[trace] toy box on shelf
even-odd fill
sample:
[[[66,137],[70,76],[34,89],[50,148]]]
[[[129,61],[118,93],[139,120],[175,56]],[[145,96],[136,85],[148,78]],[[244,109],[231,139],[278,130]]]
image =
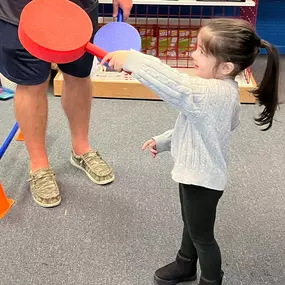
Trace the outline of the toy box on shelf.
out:
[[[138,29],[142,39],[142,52],[148,54],[159,57],[164,62],[182,72],[186,73],[192,77],[196,76],[193,67],[193,62],[191,56],[191,52],[195,50],[197,39],[198,30],[203,24],[212,19],[220,17],[241,18],[247,20],[254,26],[256,25],[256,19],[258,0],[246,0],[245,2],[227,1],[212,1],[178,0],[173,1],[165,0],[160,1],[148,0],[133,0],[134,6],[128,22]],[[129,75],[99,68],[94,62],[93,71],[91,77],[93,85],[93,97],[119,98],[140,99],[159,99],[152,91],[141,84]],[[255,103],[255,98],[247,91],[254,88],[256,85],[250,68],[235,78],[239,84],[241,94],[240,99],[242,103]],[[100,8],[99,27],[113,20],[112,15],[112,5],[110,0],[100,0]],[[63,77],[60,71],[54,79],[54,92],[56,96],[62,95]]]

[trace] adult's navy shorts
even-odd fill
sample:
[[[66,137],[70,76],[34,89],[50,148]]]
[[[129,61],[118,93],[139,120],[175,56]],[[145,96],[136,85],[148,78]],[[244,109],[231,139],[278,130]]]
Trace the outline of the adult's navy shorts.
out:
[[[37,85],[46,81],[50,75],[51,65],[50,63],[39,60],[28,53],[21,44],[18,37],[18,26],[9,23],[2,20],[0,20],[0,71],[5,77],[19,85]],[[58,64],[59,69],[66,74],[81,78],[89,77],[91,71],[94,57],[89,53],[85,53],[82,57],[75,61],[67,64]],[[95,33],[98,27],[98,6],[93,10],[89,14],[93,24],[93,34],[90,40],[92,41]]]

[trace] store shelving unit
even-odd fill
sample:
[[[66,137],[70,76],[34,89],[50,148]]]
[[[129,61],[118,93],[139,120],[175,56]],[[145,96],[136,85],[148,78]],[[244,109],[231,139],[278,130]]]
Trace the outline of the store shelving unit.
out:
[[[142,52],[159,57],[162,61],[192,77],[196,77],[193,67],[191,53],[195,48],[198,29],[205,23],[214,18],[222,17],[241,18],[247,20],[254,26],[256,25],[256,19],[258,4],[258,0],[247,0],[243,2],[215,1],[177,0],[172,1],[164,0],[160,1],[156,0],[133,0],[134,7],[128,22],[137,28],[141,35],[142,39]],[[93,97],[118,98],[141,99],[159,99],[152,91],[141,85],[138,81],[123,73],[119,73],[112,71],[103,71],[98,69],[98,71],[92,73],[93,91]],[[239,84],[241,94],[240,99],[242,103],[255,103],[255,98],[247,91],[254,88],[256,84],[250,68],[236,78]],[[100,0],[99,27],[113,20],[112,15],[112,0]],[[62,95],[63,76],[59,71],[54,80],[54,91],[56,96]]]

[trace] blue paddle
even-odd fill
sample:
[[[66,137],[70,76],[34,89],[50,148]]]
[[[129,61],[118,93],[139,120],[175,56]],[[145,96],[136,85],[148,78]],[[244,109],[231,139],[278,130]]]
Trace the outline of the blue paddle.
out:
[[[119,8],[117,22],[112,22],[105,25],[99,29],[95,35],[93,42],[94,44],[100,46],[104,51],[111,52],[119,50],[128,50],[133,49],[139,51],[141,50],[141,38],[137,30],[133,26],[129,24],[124,22],[123,17],[123,12],[121,8]]]

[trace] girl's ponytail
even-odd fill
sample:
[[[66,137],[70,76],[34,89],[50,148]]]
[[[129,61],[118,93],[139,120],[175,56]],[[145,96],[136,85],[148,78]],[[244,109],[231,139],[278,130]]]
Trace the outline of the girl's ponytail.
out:
[[[278,95],[279,73],[279,57],[277,49],[273,45],[268,42],[264,40],[260,40],[260,48],[266,48],[268,56],[267,64],[264,76],[260,84],[256,89],[250,92],[256,97],[258,102],[260,106],[265,106],[259,117],[255,119],[257,125],[261,126],[268,125],[262,130],[265,131],[271,128],[273,122],[273,118],[276,110],[278,106]]]

